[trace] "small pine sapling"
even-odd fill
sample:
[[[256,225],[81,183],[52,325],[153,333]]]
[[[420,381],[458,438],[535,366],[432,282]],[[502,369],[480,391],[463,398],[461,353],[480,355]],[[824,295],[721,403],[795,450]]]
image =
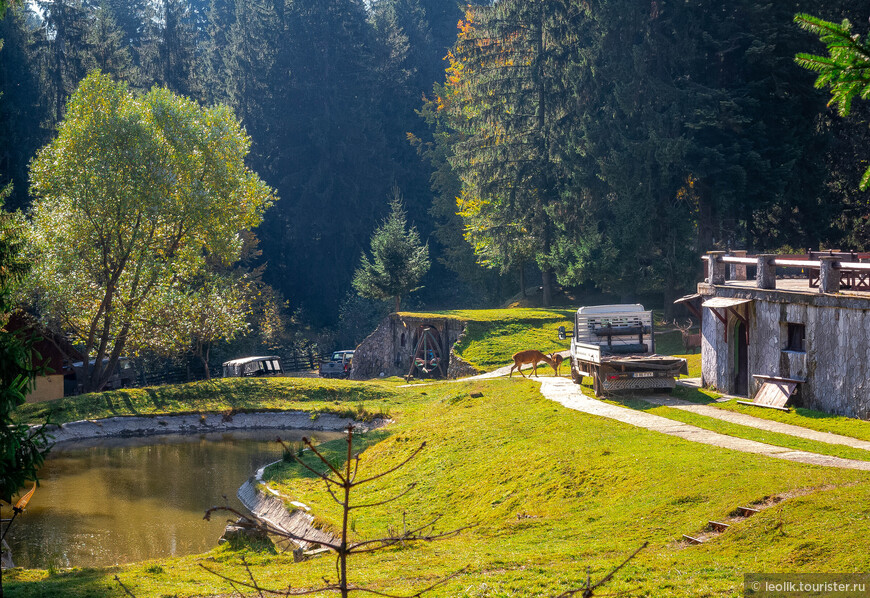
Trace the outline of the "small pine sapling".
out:
[[[333,541],[327,541],[289,532],[265,520],[245,515],[228,506],[215,506],[206,512],[205,518],[209,519],[212,513],[219,511],[228,512],[241,520],[237,525],[298,543],[316,543],[333,551],[336,555],[337,582],[324,581],[324,585],[318,588],[293,588],[289,583],[286,589],[269,589],[262,586],[256,579],[246,561],[242,561],[247,573],[247,579],[235,579],[217,572],[201,564],[204,569],[228,582],[236,592],[241,588],[253,589],[261,595],[294,596],[330,591],[338,593],[344,598],[354,591],[362,591],[392,598],[413,598],[421,596],[462,573],[464,569],[457,571],[410,595],[401,596],[372,590],[349,582],[348,559],[351,555],[378,551],[392,546],[434,541],[456,535],[467,527],[460,528],[445,532],[437,532],[435,528],[440,516],[422,525],[408,529],[404,523],[401,531],[390,528],[385,537],[351,542],[349,535],[351,528],[351,513],[356,510],[388,504],[406,495],[415,487],[414,482],[394,496],[385,500],[364,504],[352,504],[352,493],[358,486],[384,477],[403,467],[421,452],[426,446],[425,441],[399,464],[382,472],[363,479],[357,479],[360,455],[353,452],[354,425],[347,427],[346,440],[346,459],[343,466],[335,466],[316,448],[309,438],[302,439],[306,448],[326,466],[325,472],[312,467],[300,458],[299,453],[288,448],[283,442],[285,455],[291,455],[294,460],[325,483],[327,491],[342,509],[341,535]]]

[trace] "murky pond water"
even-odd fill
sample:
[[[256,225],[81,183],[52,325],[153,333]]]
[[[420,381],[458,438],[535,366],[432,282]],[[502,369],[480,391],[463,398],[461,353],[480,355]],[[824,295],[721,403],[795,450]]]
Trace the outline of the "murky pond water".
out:
[[[223,505],[225,494],[231,505],[243,511],[235,495],[240,485],[260,467],[281,457],[281,447],[273,441],[279,436],[286,441],[300,440],[305,434],[323,440],[339,437],[340,433],[266,430],[189,436],[154,436],[131,439],[109,439],[54,448],[40,473],[40,485],[24,514],[18,517],[7,536],[16,566],[45,568],[100,566],[203,552],[215,546],[228,518],[223,514],[208,522],[203,520],[204,511],[213,505]]]

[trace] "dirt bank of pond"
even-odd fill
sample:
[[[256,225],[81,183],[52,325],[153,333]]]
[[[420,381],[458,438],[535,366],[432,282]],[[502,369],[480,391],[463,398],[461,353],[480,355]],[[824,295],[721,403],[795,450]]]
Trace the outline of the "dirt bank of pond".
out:
[[[316,416],[304,411],[284,411],[223,414],[199,414],[144,416],[125,416],[94,420],[84,420],[49,426],[48,431],[56,444],[96,438],[142,436],[172,434],[196,434],[242,430],[271,429],[299,429],[339,431],[352,424],[359,430],[375,429],[387,422],[381,419],[368,422],[360,422],[330,414],[320,414]]]

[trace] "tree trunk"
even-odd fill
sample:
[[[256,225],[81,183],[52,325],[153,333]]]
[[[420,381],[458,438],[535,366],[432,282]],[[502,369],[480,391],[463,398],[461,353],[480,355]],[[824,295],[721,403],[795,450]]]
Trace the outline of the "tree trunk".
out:
[[[552,303],[552,270],[548,267],[542,269],[542,290],[543,288],[542,297],[542,307],[550,307]]]
[[[526,292],[525,269],[525,262],[521,262],[519,269],[519,273],[521,290],[522,297],[524,298],[527,296]]]
[[[397,295],[395,298],[395,307],[394,312],[399,312],[400,311],[401,297]]]
[[[202,362],[204,368],[205,376],[205,380],[210,380],[209,356],[210,350],[210,343],[206,343],[204,349],[200,351],[200,358]]]

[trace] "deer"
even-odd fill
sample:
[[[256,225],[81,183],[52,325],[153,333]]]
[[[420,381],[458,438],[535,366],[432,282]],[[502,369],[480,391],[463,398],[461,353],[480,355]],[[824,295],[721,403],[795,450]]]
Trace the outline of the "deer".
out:
[[[537,365],[541,362],[545,362],[553,368],[557,377],[559,374],[559,368],[564,358],[560,355],[556,353],[548,355],[536,350],[528,350],[518,352],[513,355],[514,364],[510,370],[509,377],[512,377],[513,369],[517,369],[521,375],[525,378],[521,368],[525,364],[531,363],[533,366],[533,373],[537,378]]]
[[[694,323],[690,317],[686,326],[681,326],[675,318],[674,324],[680,331],[682,335],[682,340],[687,353],[690,349],[693,354],[695,353],[695,348],[701,349],[701,333],[691,334],[688,332]]]

